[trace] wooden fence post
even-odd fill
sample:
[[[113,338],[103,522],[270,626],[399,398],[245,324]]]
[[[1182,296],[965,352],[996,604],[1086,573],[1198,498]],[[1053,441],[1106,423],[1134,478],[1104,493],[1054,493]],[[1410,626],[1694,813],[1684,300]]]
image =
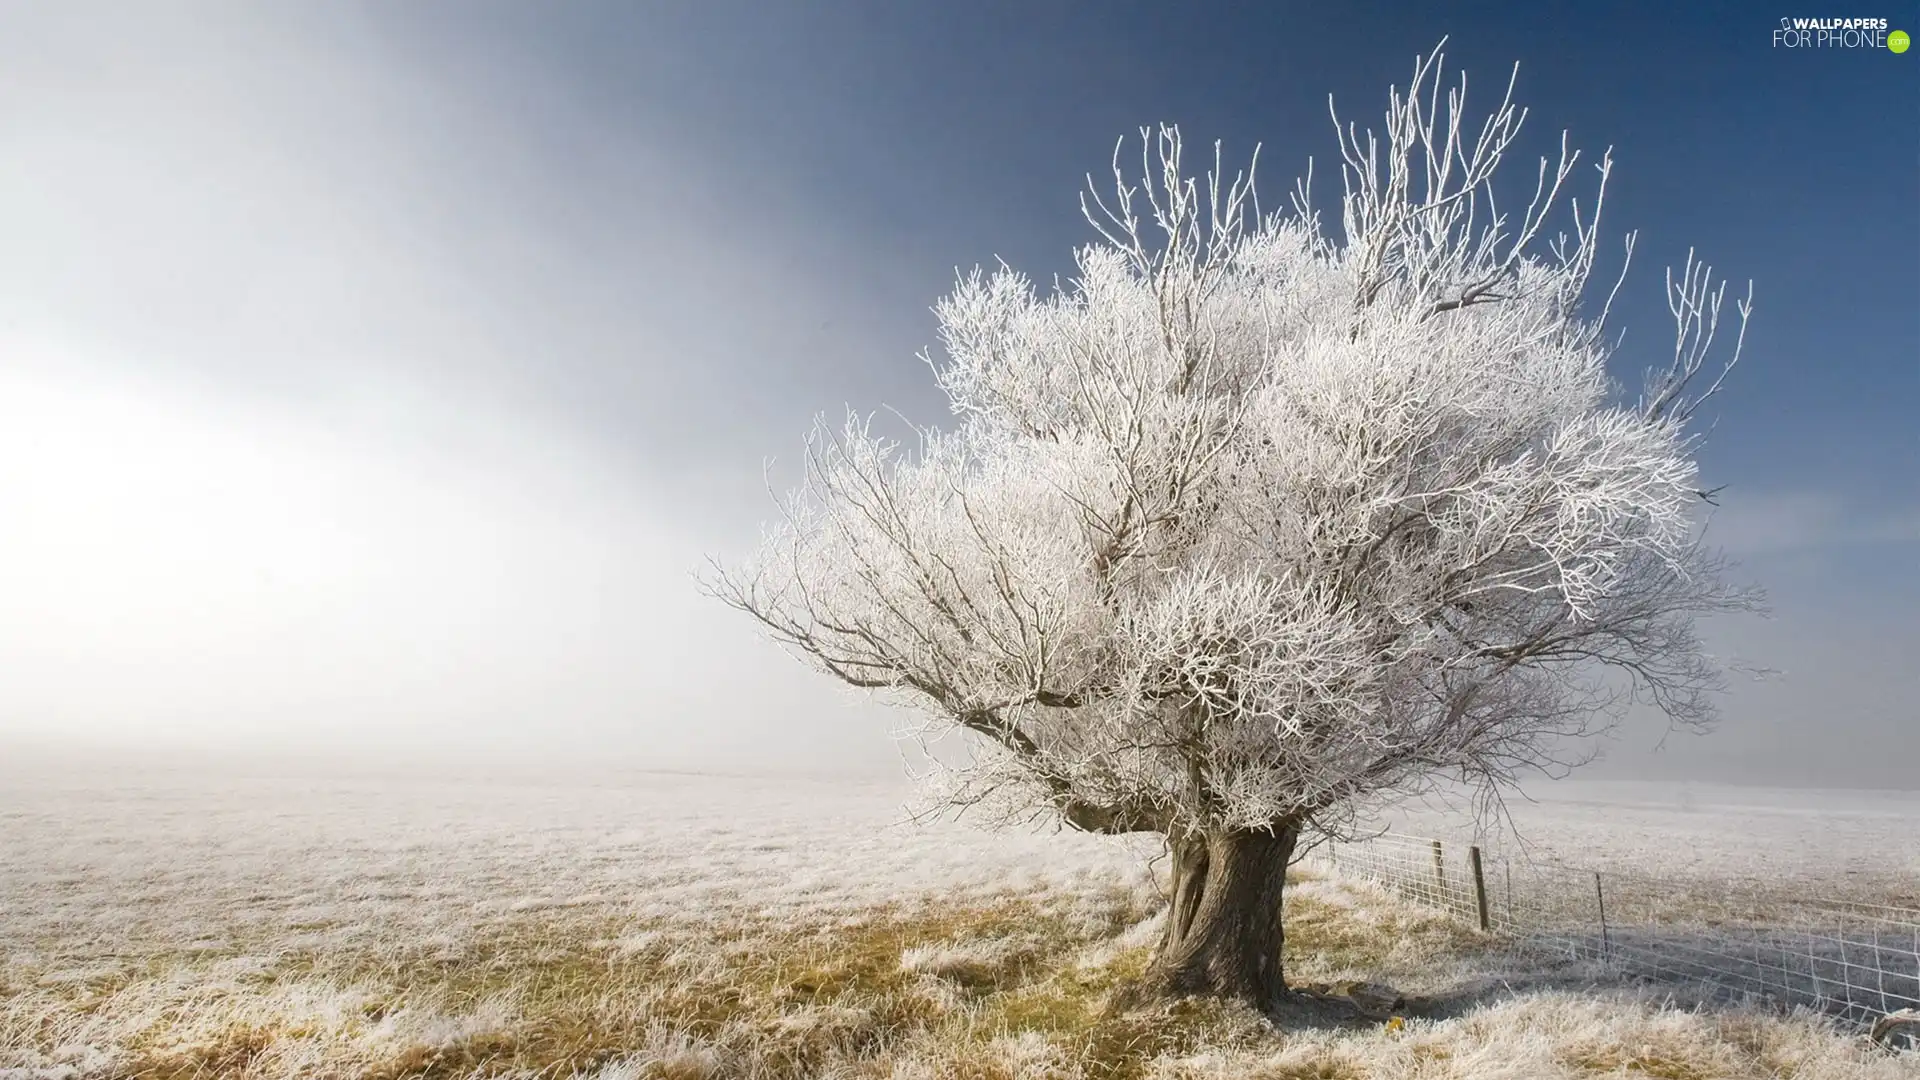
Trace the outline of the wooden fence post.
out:
[[[1469,864],[1474,884],[1476,911],[1480,930],[1484,932],[1490,931],[1490,915],[1486,888],[1484,880],[1482,853],[1480,848],[1476,845],[1469,848]]]

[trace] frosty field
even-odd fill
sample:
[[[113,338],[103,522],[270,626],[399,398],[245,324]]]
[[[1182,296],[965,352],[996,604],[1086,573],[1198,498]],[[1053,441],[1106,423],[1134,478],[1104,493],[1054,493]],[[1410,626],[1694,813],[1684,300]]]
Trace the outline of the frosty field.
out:
[[[1399,1027],[1326,1021],[1273,1035],[1251,1017],[1208,1007],[1155,1016],[1107,1015],[1104,996],[1145,962],[1159,901],[1145,846],[1067,833],[982,833],[963,824],[907,822],[901,784],[649,774],[572,785],[12,769],[0,778],[0,1077],[804,1076],[923,1077],[1226,1076],[1266,1077],[1913,1076],[1916,1070],[1814,1020],[1664,1007],[1662,991],[1596,988],[1586,971],[1522,969],[1480,936],[1364,885],[1303,868],[1289,901],[1288,963],[1294,980],[1374,979],[1434,999],[1430,1014]],[[1758,819],[1772,858],[1784,858],[1796,829],[1820,835],[1829,878],[1851,881],[1871,854],[1897,851],[1909,804],[1891,797],[1839,820],[1822,813],[1756,818],[1743,810],[1606,809],[1596,834],[1573,804],[1536,841],[1575,845],[1581,857],[1643,858],[1663,814],[1692,823],[1689,842],[1727,852],[1725,867],[1740,868]]]
[[[1529,785],[1528,796],[1505,802],[1512,825],[1481,829],[1461,809],[1436,803],[1406,808],[1383,817],[1379,825],[1412,834],[1481,845],[1491,857],[1509,857],[1520,863],[1562,861],[1611,873],[1676,881],[1730,881],[1786,894],[1920,907],[1920,792],[1766,788],[1711,784],[1568,780]]]

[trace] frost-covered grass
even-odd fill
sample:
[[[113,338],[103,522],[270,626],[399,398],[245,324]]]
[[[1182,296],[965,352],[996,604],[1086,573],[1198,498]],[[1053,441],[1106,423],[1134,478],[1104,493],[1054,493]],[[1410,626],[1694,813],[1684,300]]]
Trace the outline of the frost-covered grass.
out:
[[[1376,980],[1434,999],[1431,1013],[1394,1028],[1360,1021],[1274,1030],[1236,1010],[1187,1004],[1163,1014],[1109,1014],[1107,996],[1144,966],[1157,930],[1158,893],[1137,847],[1078,835],[1011,835],[901,823],[895,787],[655,776],[628,787],[460,786],[428,782],[8,775],[0,804],[0,1077],[591,1077],[601,1080],[696,1077],[1525,1077],[1897,1077],[1916,1071],[1810,1019],[1684,1010],[1652,998],[1582,987],[1582,971],[1519,971],[1475,933],[1360,884],[1303,873],[1290,896],[1289,966],[1297,981]]]

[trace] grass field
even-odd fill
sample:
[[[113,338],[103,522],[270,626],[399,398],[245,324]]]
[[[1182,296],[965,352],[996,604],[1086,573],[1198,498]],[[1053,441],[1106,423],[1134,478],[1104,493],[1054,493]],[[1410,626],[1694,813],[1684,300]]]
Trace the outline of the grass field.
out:
[[[1858,902],[1920,907],[1920,791],[1864,791],[1744,787],[1710,784],[1567,780],[1531,785],[1528,797],[1505,801],[1510,822],[1480,823],[1444,801],[1399,809],[1378,823],[1407,833],[1481,844],[1491,858],[1572,861],[1587,869],[1670,880],[1731,881]]]
[[[897,785],[653,775],[614,785],[471,784],[18,769],[0,788],[0,1077],[591,1077],[597,1080],[716,1077],[1040,1078],[1045,1077],[1451,1078],[1666,1077],[1896,1078],[1920,1075],[1915,1062],[1888,1057],[1813,1018],[1691,1009],[1652,990],[1609,990],[1580,968],[1527,969],[1460,925],[1356,883],[1303,869],[1290,896],[1288,959],[1293,980],[1373,979],[1433,1000],[1401,1025],[1305,1014],[1279,1030],[1237,1010],[1189,1004],[1155,1013],[1110,1014],[1106,995],[1144,965],[1160,901],[1146,846],[1070,834],[1001,834],[903,821]]]

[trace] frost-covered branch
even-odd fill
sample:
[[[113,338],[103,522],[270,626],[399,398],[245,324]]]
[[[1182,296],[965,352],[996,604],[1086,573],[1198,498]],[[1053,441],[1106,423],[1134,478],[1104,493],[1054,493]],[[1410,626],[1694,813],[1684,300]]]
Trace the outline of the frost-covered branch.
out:
[[[1463,74],[1441,107],[1439,95],[1444,56],[1438,48],[1417,62],[1406,93],[1393,92],[1385,119],[1385,144],[1372,131],[1361,133],[1333,116],[1343,159],[1343,216],[1348,250],[1354,257],[1356,303],[1363,307],[1378,301],[1383,290],[1397,286],[1406,294],[1399,300],[1428,318],[1475,305],[1516,298],[1522,288],[1551,288],[1569,307],[1584,291],[1593,263],[1600,212],[1612,166],[1610,150],[1596,165],[1598,178],[1591,211],[1583,216],[1577,199],[1572,201],[1573,236],[1558,235],[1549,245],[1554,272],[1546,275],[1522,273],[1581,157],[1562,134],[1557,160],[1539,159],[1533,193],[1517,221],[1500,211],[1492,181],[1521,130],[1528,112],[1513,105],[1517,65],[1498,106],[1473,133],[1466,126],[1467,80]]]
[[[1696,262],[1691,247],[1680,280],[1676,282],[1669,267],[1666,281],[1669,309],[1675,319],[1676,337],[1672,360],[1664,370],[1650,372],[1642,408],[1648,418],[1672,417],[1676,422],[1685,423],[1703,402],[1719,392],[1726,376],[1739,360],[1752,307],[1752,285],[1749,281],[1746,295],[1735,303],[1740,325],[1732,351],[1705,391],[1689,399],[1684,394],[1705,366],[1718,330],[1725,291],[1725,281],[1714,284],[1710,266]]]

